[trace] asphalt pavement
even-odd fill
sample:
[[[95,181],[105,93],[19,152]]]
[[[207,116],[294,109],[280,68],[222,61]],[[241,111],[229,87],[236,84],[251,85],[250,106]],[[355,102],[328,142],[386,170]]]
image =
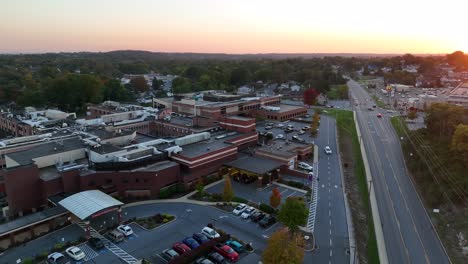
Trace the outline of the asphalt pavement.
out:
[[[386,113],[385,109],[378,109],[372,112],[366,109],[374,104],[371,98],[364,89],[356,81],[348,81],[352,96],[358,104],[355,108],[358,123],[361,129],[362,141],[365,147],[375,190],[389,263],[450,263],[447,255],[435,231],[428,215],[420,199],[410,178],[407,174],[399,139],[390,123],[390,114]],[[377,113],[382,113],[383,118],[377,118]]]

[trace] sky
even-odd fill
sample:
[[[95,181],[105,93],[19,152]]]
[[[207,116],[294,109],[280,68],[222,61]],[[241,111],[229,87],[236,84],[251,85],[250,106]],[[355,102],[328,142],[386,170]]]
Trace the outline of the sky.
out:
[[[436,53],[449,53],[459,50],[468,52],[468,41],[466,13],[468,4],[465,0],[265,0],[0,0],[0,53],[76,52],[82,51],[141,50],[164,52],[237,53]]]

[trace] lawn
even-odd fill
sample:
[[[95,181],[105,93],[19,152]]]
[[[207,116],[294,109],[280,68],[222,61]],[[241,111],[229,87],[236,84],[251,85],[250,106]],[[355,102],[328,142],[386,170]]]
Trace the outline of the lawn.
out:
[[[353,173],[356,178],[356,182],[358,186],[359,194],[361,200],[364,208],[361,209],[366,212],[361,212],[367,215],[367,221],[368,225],[367,229],[368,233],[367,248],[367,257],[368,263],[379,263],[379,261],[377,245],[370,207],[366,176],[356,129],[352,111],[331,109],[327,109],[328,115],[336,118],[337,122],[339,142],[341,151],[346,148],[345,144],[352,142],[352,157],[354,165]],[[355,228],[356,232],[359,228]]]

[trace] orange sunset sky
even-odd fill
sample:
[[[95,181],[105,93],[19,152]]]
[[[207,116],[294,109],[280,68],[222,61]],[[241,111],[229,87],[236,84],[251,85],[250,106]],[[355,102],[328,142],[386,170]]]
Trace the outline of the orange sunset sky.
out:
[[[391,1],[369,0],[329,0],[325,1],[301,0],[278,1],[274,0],[200,0],[194,1],[182,0],[36,0],[0,0],[0,53],[79,51],[105,51],[127,49],[169,52],[251,53],[450,53],[456,50],[468,51],[468,35],[464,30],[468,23],[465,15],[468,5],[468,1],[458,0],[435,1],[431,0],[395,0]]]

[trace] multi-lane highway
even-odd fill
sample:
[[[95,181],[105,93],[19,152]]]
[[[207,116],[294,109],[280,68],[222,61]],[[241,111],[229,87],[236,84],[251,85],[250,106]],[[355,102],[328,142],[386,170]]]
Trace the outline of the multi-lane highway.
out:
[[[358,104],[355,108],[357,118],[361,133],[361,139],[366,151],[378,207],[379,211],[388,260],[389,263],[450,263],[448,257],[437,235],[411,180],[407,174],[399,139],[391,125],[390,118],[384,110],[368,111],[368,107],[374,104],[371,98],[360,84],[352,80],[348,84],[353,98]],[[384,116],[381,118],[376,117],[379,112]]]

